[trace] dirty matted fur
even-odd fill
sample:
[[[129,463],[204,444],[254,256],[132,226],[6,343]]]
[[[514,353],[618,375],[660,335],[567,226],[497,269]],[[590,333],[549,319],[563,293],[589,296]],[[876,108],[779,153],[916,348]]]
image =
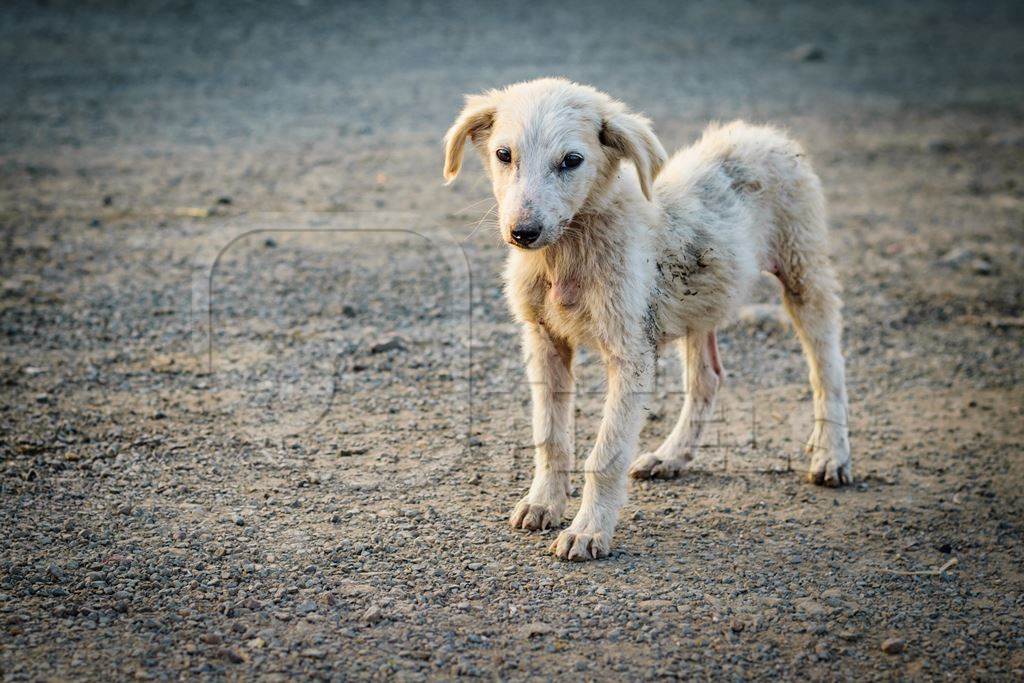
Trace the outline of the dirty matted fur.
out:
[[[513,313],[522,324],[525,356],[532,394],[535,473],[529,492],[514,508],[510,520],[513,527],[534,530],[562,524],[573,465],[573,354],[580,344],[599,350],[607,368],[607,395],[596,443],[584,465],[585,482],[579,512],[552,544],[553,553],[561,559],[586,560],[606,556],[626,493],[626,474],[642,479],[676,477],[692,462],[723,375],[714,333],[743,301],[760,270],[775,274],[782,284],[784,302],[807,356],[814,399],[814,428],[808,444],[811,481],[835,487],[851,481],[838,280],[828,257],[824,201],[820,183],[800,146],[775,129],[738,122],[709,126],[700,141],[668,158],[647,120],[602,92],[561,79],[541,79],[471,96],[446,136],[444,175],[449,182],[458,174],[467,140],[480,152],[493,185],[502,237],[511,245],[505,276],[507,296]],[[656,451],[636,455],[659,349],[674,342],[686,364],[686,400],[676,426]]]

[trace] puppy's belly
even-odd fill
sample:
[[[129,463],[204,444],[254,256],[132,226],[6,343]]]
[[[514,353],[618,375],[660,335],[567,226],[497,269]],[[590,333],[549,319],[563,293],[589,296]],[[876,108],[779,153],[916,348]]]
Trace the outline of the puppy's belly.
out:
[[[659,306],[659,317],[664,342],[684,336],[691,330],[711,330],[725,323],[736,304],[727,297],[715,297],[686,294],[682,296],[671,295],[664,297]]]
[[[708,259],[700,262],[679,263],[670,261],[660,263],[657,294],[659,317],[662,330],[666,338],[675,338],[685,335],[688,330],[709,330],[725,323],[749,288],[748,280],[752,281],[743,270],[727,260],[716,260]]]

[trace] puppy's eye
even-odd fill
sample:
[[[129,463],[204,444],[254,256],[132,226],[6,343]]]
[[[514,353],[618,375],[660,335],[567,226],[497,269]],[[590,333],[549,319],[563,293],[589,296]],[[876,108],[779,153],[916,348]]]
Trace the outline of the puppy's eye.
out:
[[[563,159],[559,167],[562,171],[575,169],[581,165],[584,160],[583,156],[575,152],[569,152]]]
[[[495,154],[499,161],[506,164],[511,163],[512,158],[510,150],[506,147],[501,147],[496,150]]]

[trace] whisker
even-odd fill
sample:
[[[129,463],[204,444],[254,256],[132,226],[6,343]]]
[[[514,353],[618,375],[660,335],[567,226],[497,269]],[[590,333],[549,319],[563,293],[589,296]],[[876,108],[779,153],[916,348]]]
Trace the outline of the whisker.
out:
[[[466,243],[472,238],[482,225],[491,212],[495,210],[497,206],[497,202],[494,202],[490,208],[486,211],[471,231],[462,241],[462,243]]]
[[[477,206],[485,202],[493,200],[490,196],[488,196],[481,199],[471,203],[455,211],[451,212],[453,214],[460,214],[467,211],[472,208]]]

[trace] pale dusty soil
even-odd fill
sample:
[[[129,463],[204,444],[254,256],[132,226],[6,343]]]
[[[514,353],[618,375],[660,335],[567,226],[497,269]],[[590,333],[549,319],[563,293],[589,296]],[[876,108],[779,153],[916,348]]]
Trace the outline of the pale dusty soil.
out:
[[[1023,444],[1024,440],[1024,13],[1016,3],[664,3],[331,6],[313,0],[236,7],[226,4],[7,3],[0,10],[0,337],[0,539],[0,668],[5,680],[145,678],[574,678],[1018,679],[1024,676]],[[545,552],[553,534],[513,533],[504,521],[529,477],[528,396],[498,277],[504,249],[488,224],[474,227],[491,202],[475,159],[452,189],[440,185],[440,141],[465,92],[553,73],[592,83],[648,113],[668,149],[691,142],[708,120],[742,117],[786,126],[809,150],[827,188],[837,264],[844,283],[856,485],[840,491],[804,484],[800,446],[810,429],[810,397],[798,344],[788,329],[737,323],[721,333],[729,380],[708,448],[696,470],[678,482],[633,485],[610,559],[585,565],[560,564]],[[655,446],[681,405],[677,360],[665,358],[643,445]],[[583,357],[577,448],[585,456],[600,410],[600,367]],[[788,53],[809,42],[824,50],[821,61],[795,61]],[[903,638],[902,653],[882,653],[883,640]],[[400,348],[372,351],[397,335]],[[758,300],[778,299],[767,281]]]

